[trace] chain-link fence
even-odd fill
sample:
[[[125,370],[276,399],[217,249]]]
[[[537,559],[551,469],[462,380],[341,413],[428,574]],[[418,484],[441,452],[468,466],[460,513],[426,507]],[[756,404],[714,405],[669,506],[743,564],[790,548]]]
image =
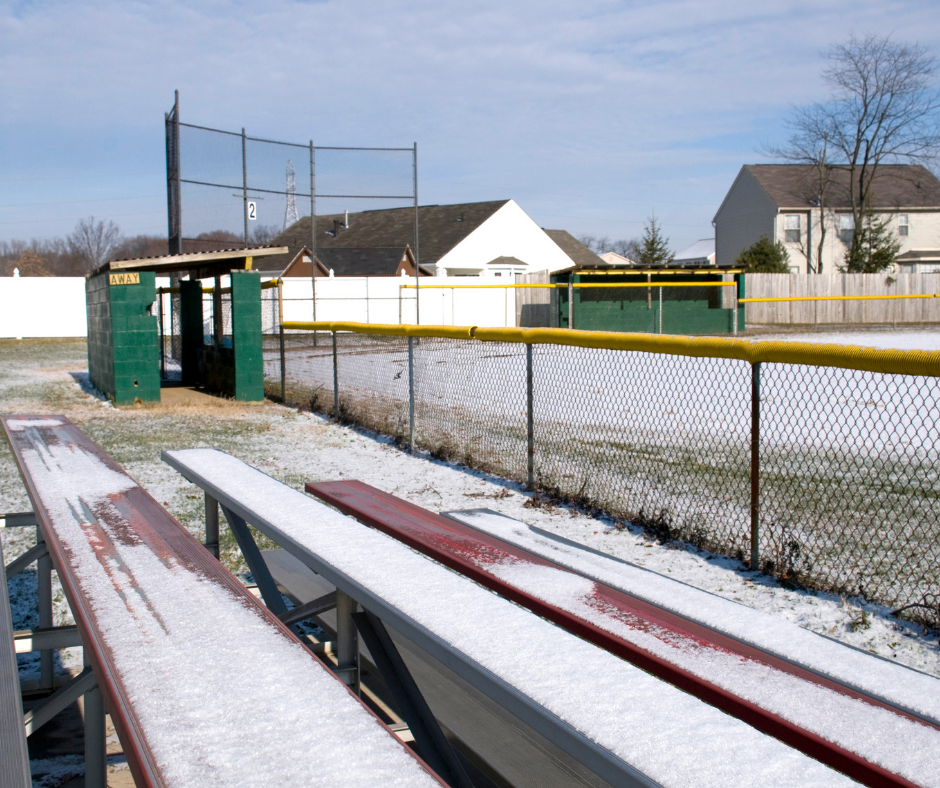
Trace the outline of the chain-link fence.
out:
[[[393,208],[409,208],[409,216],[399,217],[403,236],[417,262],[419,251],[417,212],[417,147],[397,148],[318,146],[312,142],[296,143],[250,137],[244,129],[234,132],[180,122],[179,96],[165,119],[166,133],[169,244],[171,254],[265,245],[287,229],[294,229],[289,245],[296,241],[317,253],[317,233],[324,231],[323,239],[348,225],[348,213]],[[330,243],[332,257],[342,256],[335,243]],[[312,216],[318,217],[315,228]]]
[[[818,364],[819,348],[778,344],[666,337],[636,341],[665,344],[633,350],[613,333],[607,347],[578,347],[577,332],[479,328],[473,340],[468,329],[419,330],[439,336],[405,336],[415,329],[389,328],[365,334],[323,324],[321,331],[290,331],[265,343],[265,372],[269,392],[305,409],[324,412],[431,452],[532,486],[543,500],[573,501],[674,538],[753,561],[783,580],[849,595],[859,594],[894,608],[911,606],[904,615],[937,627],[940,592],[936,570],[940,551],[940,381],[940,361],[928,373],[902,359],[890,372],[873,371],[892,351],[837,350]],[[581,344],[605,344],[595,337]]]

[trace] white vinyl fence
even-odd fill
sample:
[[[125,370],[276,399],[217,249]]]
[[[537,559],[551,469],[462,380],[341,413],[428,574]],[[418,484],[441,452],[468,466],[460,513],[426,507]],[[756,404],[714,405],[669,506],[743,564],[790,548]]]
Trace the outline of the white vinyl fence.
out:
[[[87,333],[86,314],[85,281],[84,277],[0,277],[0,338],[85,337]]]
[[[316,319],[324,321],[348,321],[368,323],[416,324],[416,300],[415,277],[325,277],[316,279]],[[467,277],[422,277],[420,284],[420,323],[426,325],[474,325],[492,327],[516,326],[516,306],[514,290],[502,287],[482,288],[471,286],[502,284],[499,279]],[[309,321],[313,318],[312,287],[309,279],[285,278],[283,292],[285,321]],[[514,284],[513,280],[507,279],[505,284]]]

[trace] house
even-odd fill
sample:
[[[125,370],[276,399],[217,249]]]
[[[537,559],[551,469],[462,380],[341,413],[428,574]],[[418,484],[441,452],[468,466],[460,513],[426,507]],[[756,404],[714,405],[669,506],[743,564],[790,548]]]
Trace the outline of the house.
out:
[[[509,275],[539,270],[556,270],[570,267],[574,262],[560,242],[573,249],[577,246],[592,254],[564,231],[555,231],[557,239],[541,228],[511,199],[489,202],[420,206],[415,217],[415,208],[396,208],[316,217],[315,247],[317,263],[316,276],[327,275],[331,267],[337,276],[378,276],[414,275],[416,258],[423,274],[459,276]],[[289,247],[288,255],[265,266],[288,268],[299,276],[311,276],[310,249],[313,245],[310,216],[304,217],[277,236],[272,243]]]
[[[733,265],[738,255],[762,237],[783,242],[789,255],[791,270],[824,273],[837,272],[854,231],[848,186],[850,173],[847,167],[835,166],[828,172],[830,179],[821,211],[817,169],[810,165],[745,165],[740,171],[714,218],[717,266]],[[940,181],[924,167],[917,165],[881,165],[873,185],[874,207],[880,219],[887,221],[901,243],[897,269],[901,272],[940,272]],[[824,228],[825,235],[821,261],[818,254],[819,237]]]
[[[318,249],[316,276],[415,276],[415,261],[410,246],[406,245],[404,249],[397,247],[349,248]],[[266,278],[311,278],[311,251],[305,244],[292,253],[264,259],[261,267],[256,269]],[[422,265],[421,276],[428,276],[432,274]]]
[[[636,267],[638,264],[634,261],[624,256],[612,251],[608,251],[600,255],[599,256],[602,261],[608,265],[626,267]]]
[[[672,265],[679,268],[700,268],[716,265],[716,251],[714,238],[700,240],[675,255]]]

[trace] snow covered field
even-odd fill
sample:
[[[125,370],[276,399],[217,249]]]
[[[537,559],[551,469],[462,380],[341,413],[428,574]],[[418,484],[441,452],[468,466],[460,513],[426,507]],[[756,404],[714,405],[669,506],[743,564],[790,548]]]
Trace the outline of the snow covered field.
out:
[[[937,592],[934,567],[940,555],[940,482],[935,471],[940,454],[936,414],[940,408],[940,380],[764,363],[761,380],[761,561],[784,577],[845,593],[863,592],[895,607],[931,599]],[[746,362],[548,346],[533,347],[535,470],[540,487],[557,497],[578,501],[613,515],[734,555],[749,551],[750,492],[751,368]],[[453,458],[518,481],[526,479],[525,347],[517,344],[424,339],[414,347],[416,443],[441,458]],[[340,335],[337,377],[342,418],[402,439],[408,434],[408,342],[402,338]],[[330,413],[333,406],[332,351],[328,334],[314,347],[310,335],[292,338],[287,355],[287,400]],[[913,346],[938,344],[936,332],[908,331],[895,333],[811,334],[813,341]],[[268,381],[280,380],[277,354],[268,352],[265,365]],[[804,336],[785,334],[778,338],[800,340]]]
[[[486,507],[685,582],[934,675],[940,675],[940,657],[935,633],[891,617],[887,608],[852,597],[783,588],[769,576],[747,571],[739,561],[671,540],[661,544],[641,529],[550,502],[534,503],[531,495],[503,478],[423,456],[412,457],[398,449],[390,439],[335,425],[322,417],[275,405],[245,406],[220,401],[216,407],[141,408],[117,411],[81,389],[86,364],[84,342],[0,341],[0,409],[6,413],[63,413],[69,416],[196,535],[202,535],[202,494],[158,459],[161,448],[215,447],[233,454],[300,490],[304,482],[356,478],[436,512]],[[28,508],[28,500],[5,442],[0,442],[0,511],[21,511]],[[9,583],[17,628],[35,625],[34,599],[35,575],[25,574]],[[31,528],[0,531],[8,563],[34,543]],[[233,570],[244,571],[231,538],[224,542],[223,560]],[[57,603],[58,624],[68,620],[61,594]],[[23,659],[26,674],[37,669],[34,661]],[[66,655],[65,663],[78,667],[77,655]]]

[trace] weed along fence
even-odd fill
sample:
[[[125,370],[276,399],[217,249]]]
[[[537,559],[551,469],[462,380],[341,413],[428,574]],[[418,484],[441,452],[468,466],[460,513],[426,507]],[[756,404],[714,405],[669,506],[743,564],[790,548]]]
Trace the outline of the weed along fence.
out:
[[[540,329],[368,325],[325,323],[284,323],[283,342],[265,345],[265,379],[269,395],[394,437],[402,443],[531,485],[545,499],[573,500],[666,535],[739,556],[784,579],[846,594],[860,594],[936,625],[940,598],[936,569],[940,548],[940,485],[936,470],[940,445],[940,354],[790,343]]]

